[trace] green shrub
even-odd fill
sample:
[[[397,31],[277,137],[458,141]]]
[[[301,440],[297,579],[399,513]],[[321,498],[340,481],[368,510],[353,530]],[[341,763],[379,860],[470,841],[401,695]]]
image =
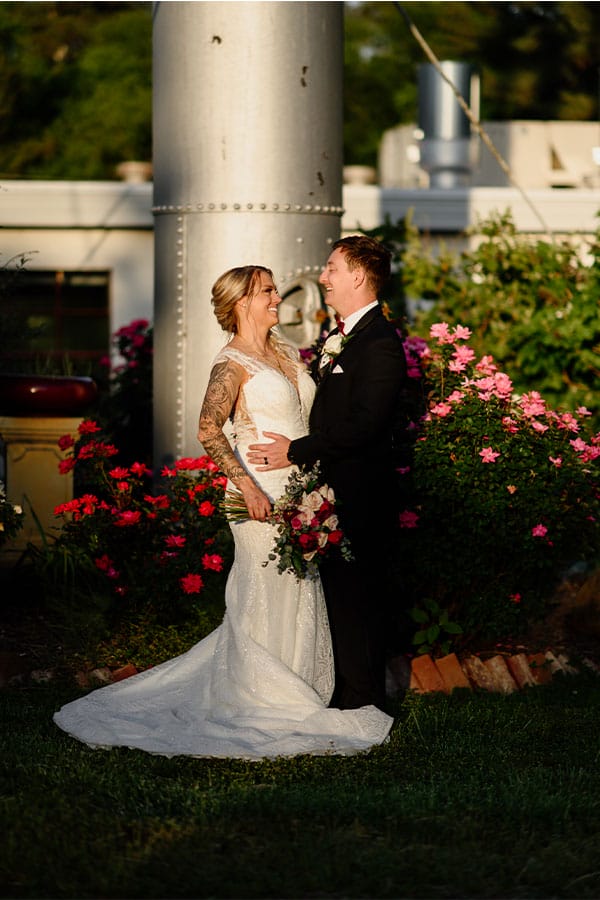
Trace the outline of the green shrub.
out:
[[[600,231],[584,249],[587,259],[582,259],[574,245],[566,241],[533,240],[518,234],[510,214],[493,216],[473,229],[472,238],[481,237],[478,246],[457,256],[441,247],[435,255],[427,252],[415,229],[406,224],[402,224],[397,245],[404,293],[430,302],[415,315],[412,332],[425,338],[433,322],[464,322],[472,331],[471,345],[479,356],[490,352],[502,367],[511,372],[516,392],[539,391],[552,406],[572,410],[584,405],[591,410],[595,427],[600,427],[599,386],[600,320],[598,302],[600,291]]]

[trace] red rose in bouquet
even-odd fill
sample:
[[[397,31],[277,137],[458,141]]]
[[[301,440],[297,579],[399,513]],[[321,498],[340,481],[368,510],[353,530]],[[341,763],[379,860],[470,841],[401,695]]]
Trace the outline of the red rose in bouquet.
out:
[[[264,565],[276,560],[279,573],[290,572],[300,579],[316,575],[323,559],[332,552],[340,553],[347,560],[353,559],[350,544],[339,527],[334,491],[327,485],[321,483],[320,469],[317,465],[310,470],[300,471],[295,470],[291,473],[285,492],[275,503],[269,521],[276,526],[278,534],[273,550]],[[225,496],[224,507],[229,518],[239,521],[248,516],[240,494],[232,492]]]

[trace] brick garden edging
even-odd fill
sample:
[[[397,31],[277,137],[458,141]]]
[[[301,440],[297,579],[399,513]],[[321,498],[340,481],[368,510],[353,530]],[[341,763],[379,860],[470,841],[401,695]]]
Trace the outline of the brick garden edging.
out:
[[[497,654],[486,659],[471,655],[461,660],[453,653],[438,659],[425,655],[415,657],[411,663],[409,690],[419,693],[440,692],[449,693],[456,688],[478,689],[507,694],[529,686],[534,686],[550,682],[555,674],[576,674],[577,670],[569,662],[568,658],[562,653],[556,655],[550,650],[543,653],[527,654],[523,652],[508,656]],[[600,668],[589,660],[584,660],[584,665],[599,673]]]
[[[550,650],[533,654],[523,652],[512,655],[497,654],[484,659],[474,655],[467,656],[461,660],[453,653],[437,659],[424,655],[413,658],[410,665],[410,680],[408,689],[420,694],[434,692],[451,693],[455,688],[478,689],[507,694],[525,688],[550,682],[555,674],[576,674],[577,670],[563,653],[555,654]],[[54,669],[34,670],[23,654],[0,652],[0,687],[27,679],[37,682],[52,680],[56,675]],[[138,669],[131,663],[118,668],[103,667],[75,673],[74,678],[79,687],[85,690],[123,680],[137,674]],[[584,659],[581,664],[600,675],[600,666],[589,659]]]

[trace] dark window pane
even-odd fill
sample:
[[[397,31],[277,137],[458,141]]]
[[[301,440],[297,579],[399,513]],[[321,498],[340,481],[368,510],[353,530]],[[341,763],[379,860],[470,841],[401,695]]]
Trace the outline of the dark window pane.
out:
[[[17,272],[3,271],[0,278],[0,346],[2,350],[2,370],[60,371],[68,358],[72,371],[89,374],[90,366],[108,353],[110,348],[108,308],[109,272],[43,272],[23,269]]]

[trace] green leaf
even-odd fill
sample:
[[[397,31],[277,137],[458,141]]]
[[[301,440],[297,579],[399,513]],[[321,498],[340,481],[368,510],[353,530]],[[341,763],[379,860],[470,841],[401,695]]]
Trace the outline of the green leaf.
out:
[[[426,612],[418,608],[413,608],[410,613],[411,617],[415,622],[424,623],[429,621],[429,617]]]
[[[438,624],[434,624],[428,628],[426,632],[427,639],[431,644],[437,639],[440,633],[440,628]]]

